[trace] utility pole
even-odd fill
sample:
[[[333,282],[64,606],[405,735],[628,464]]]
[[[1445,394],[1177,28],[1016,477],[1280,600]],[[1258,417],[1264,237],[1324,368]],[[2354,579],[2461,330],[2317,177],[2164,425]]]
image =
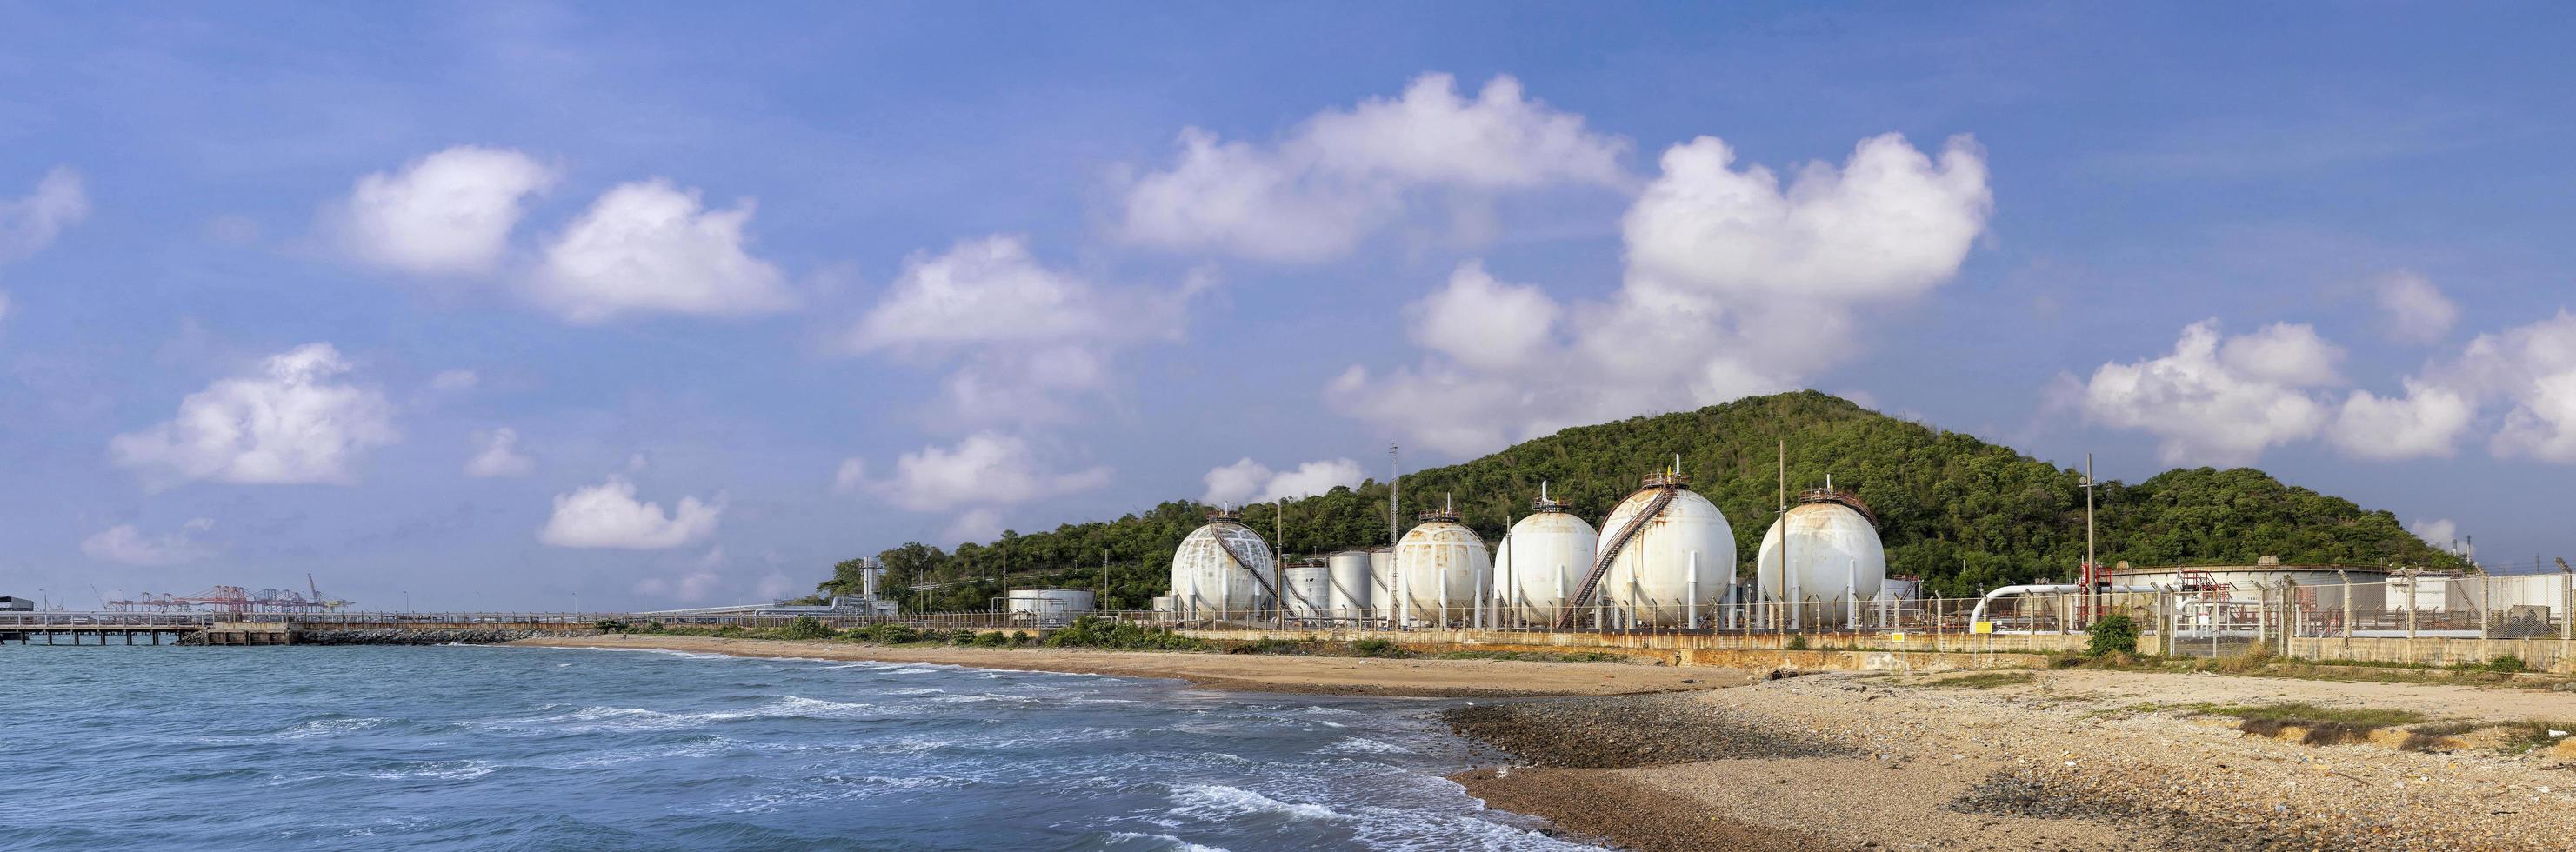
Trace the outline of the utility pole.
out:
[[[1400,543],[1400,469],[1399,446],[1390,444],[1390,539],[1389,546],[1391,550]]]
[[[2098,615],[2100,604],[2096,547],[2094,492],[2097,484],[2094,474],[2092,453],[2087,452],[2083,486],[2086,497],[2086,527],[2087,547],[2084,572],[2088,619]]]
[[[1280,497],[1274,507],[1274,532],[1277,544],[1274,550],[1272,587],[1280,598],[1273,603],[1277,610],[1274,616],[1274,626],[1284,630],[1288,591],[1284,583],[1284,560],[1285,554],[1284,517],[1286,498]]]

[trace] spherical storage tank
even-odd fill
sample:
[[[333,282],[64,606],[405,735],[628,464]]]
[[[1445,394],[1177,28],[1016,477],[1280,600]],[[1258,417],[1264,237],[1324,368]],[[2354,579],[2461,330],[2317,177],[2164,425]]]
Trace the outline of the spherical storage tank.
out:
[[[1222,612],[1252,612],[1272,607],[1274,598],[1266,591],[1275,560],[1267,543],[1232,513],[1210,513],[1208,523],[1188,535],[1176,549],[1172,572],[1172,594],[1175,611],[1193,617],[1207,617]]]
[[[1886,577],[1885,555],[1873,516],[1858,499],[1842,492],[1822,490],[1808,492],[1764,534],[1757,557],[1757,585],[1764,601],[1811,600],[1845,603],[1847,596],[1864,602],[1876,598]],[[1816,615],[1840,618],[1846,608],[1826,607]],[[1784,543],[1789,572],[1782,571]],[[1795,589],[1787,585],[1793,576]]]
[[[1687,489],[1687,479],[1676,472],[1647,477],[1639,491],[1624,499],[1600,525],[1598,547],[1605,552],[1625,534],[1628,540],[1604,574],[1595,595],[1610,625],[1650,627],[1685,627],[1696,616],[1699,627],[1711,625],[1726,591],[1736,580],[1735,541],[1728,521],[1711,501]],[[1666,490],[1673,494],[1662,510],[1640,521],[1640,517]]]
[[[1328,559],[1330,591],[1328,616],[1338,619],[1367,618],[1372,598],[1370,594],[1372,584],[1371,555],[1368,551],[1351,550],[1333,553]]]
[[[1541,497],[1533,504],[1534,513],[1516,522],[1494,555],[1497,588],[1501,596],[1501,611],[1507,624],[1545,625],[1555,620],[1565,599],[1573,595],[1594,563],[1598,535],[1591,525],[1546,497],[1543,484]]]
[[[1488,552],[1480,536],[1460,522],[1456,512],[1423,512],[1423,523],[1408,531],[1399,541],[1396,552],[1397,599],[1405,609],[1401,617],[1410,624],[1464,623],[1474,617],[1479,596],[1491,592],[1492,566]]]

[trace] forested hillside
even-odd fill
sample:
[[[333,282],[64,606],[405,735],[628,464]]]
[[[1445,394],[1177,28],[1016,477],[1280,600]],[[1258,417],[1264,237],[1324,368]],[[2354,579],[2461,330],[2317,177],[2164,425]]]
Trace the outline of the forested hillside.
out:
[[[1467,523],[1492,540],[1527,510],[1543,479],[1554,497],[1596,523],[1647,474],[1680,459],[1695,489],[1715,501],[1733,524],[1741,560],[1748,563],[1777,506],[1778,443],[1786,439],[1789,489],[1796,491],[1832,482],[1861,496],[1878,514],[1891,573],[1920,575],[1944,594],[1958,595],[2009,583],[2073,576],[2084,550],[2082,475],[1976,439],[1877,414],[1842,399],[1811,391],[1750,398],[1703,409],[1570,429],[1461,464],[1407,473],[1402,481],[1405,522],[1452,494]],[[2457,559],[2425,545],[2388,513],[2281,483],[2257,469],[2175,469],[2135,484],[2106,480],[2096,495],[2099,550],[2104,563],[2246,564],[2267,553],[2288,562],[2461,567]],[[1176,500],[1147,513],[961,546],[953,553],[914,543],[880,553],[897,585],[947,581],[956,585],[906,599],[906,606],[930,609],[979,609],[995,596],[1006,548],[1012,577],[1059,572],[1020,581],[1100,589],[1105,555],[1109,608],[1140,608],[1167,589],[1170,553],[1208,508]],[[1386,485],[1373,481],[1286,504],[1284,541],[1291,554],[1383,545],[1388,539]],[[1244,508],[1245,522],[1269,537],[1281,519],[1271,504]],[[821,592],[854,582],[846,562]]]

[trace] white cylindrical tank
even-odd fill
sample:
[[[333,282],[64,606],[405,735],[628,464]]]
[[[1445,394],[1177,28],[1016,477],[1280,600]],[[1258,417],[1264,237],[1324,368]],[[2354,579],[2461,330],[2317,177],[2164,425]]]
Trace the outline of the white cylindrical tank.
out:
[[[1398,600],[1395,591],[1398,583],[1394,548],[1380,547],[1369,550],[1370,578],[1369,605],[1372,610],[1371,617],[1382,622],[1393,619]]]
[[[1677,474],[1649,476],[1644,488],[1621,501],[1599,528],[1599,549],[1608,550],[1665,488],[1673,489],[1673,497],[1659,513],[1644,520],[1603,575],[1596,597],[1608,626],[1665,627],[1710,626],[1715,622],[1718,605],[1736,579],[1735,540],[1728,521],[1713,503],[1684,487],[1686,480]]]
[[[1151,597],[1151,607],[1153,611],[1166,613],[1173,612],[1175,607],[1174,597],[1169,595]]]
[[[1284,591],[1286,608],[1290,617],[1302,619],[1313,619],[1325,617],[1331,605],[1330,570],[1327,565],[1301,565],[1283,568]]]
[[[1763,601],[1798,601],[1828,604],[1808,608],[1801,616],[1830,624],[1841,624],[1851,607],[1829,605],[1876,599],[1886,578],[1885,554],[1873,519],[1856,499],[1838,493],[1810,492],[1802,503],[1791,508],[1764,534],[1757,557],[1758,592]],[[1783,547],[1788,571],[1783,572]]]
[[[1328,559],[1330,594],[1328,617],[1341,620],[1364,619],[1368,617],[1372,599],[1370,595],[1372,583],[1371,556],[1367,551],[1351,550],[1333,553]]]
[[[1080,616],[1095,611],[1095,601],[1093,591],[1080,589],[1046,588],[1010,589],[1006,595],[1008,610],[1015,616],[1026,616],[1034,620],[1037,626],[1044,628],[1060,627],[1070,624]]]
[[[1209,523],[1192,532],[1176,549],[1172,572],[1172,593],[1176,612],[1192,618],[1218,617],[1229,613],[1251,614],[1275,605],[1267,591],[1275,559],[1267,543],[1253,530],[1241,524],[1237,516],[1222,512],[1209,514]]]
[[[1503,621],[1509,625],[1552,625],[1567,598],[1573,595],[1594,563],[1598,535],[1590,524],[1543,496],[1534,506],[1535,512],[1515,523],[1495,554],[1495,573]]]
[[[1489,554],[1480,536],[1459,522],[1455,513],[1433,512],[1422,515],[1425,522],[1404,534],[1396,550],[1397,598],[1405,609],[1399,616],[1408,625],[1466,624],[1473,619],[1478,611],[1478,596],[1491,593],[1492,567]]]

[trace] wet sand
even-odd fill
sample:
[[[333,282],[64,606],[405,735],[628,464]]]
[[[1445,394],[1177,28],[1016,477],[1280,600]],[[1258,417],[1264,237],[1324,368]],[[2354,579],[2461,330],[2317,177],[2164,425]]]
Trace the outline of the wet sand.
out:
[[[1213,688],[1255,691],[1420,697],[1504,697],[1564,695],[1608,695],[1714,689],[1754,682],[1754,674],[1728,669],[1666,667],[1628,663],[1557,663],[1485,660],[1389,659],[1321,656],[925,646],[888,647],[829,641],[789,641],[680,636],[601,635],[520,640],[509,644],[526,646],[655,649],[739,656],[944,664],[984,668],[1179,679]]]

